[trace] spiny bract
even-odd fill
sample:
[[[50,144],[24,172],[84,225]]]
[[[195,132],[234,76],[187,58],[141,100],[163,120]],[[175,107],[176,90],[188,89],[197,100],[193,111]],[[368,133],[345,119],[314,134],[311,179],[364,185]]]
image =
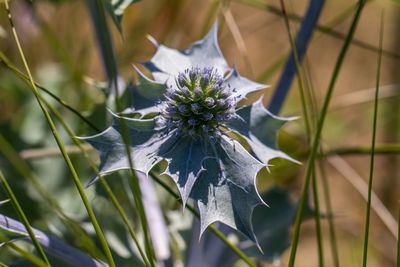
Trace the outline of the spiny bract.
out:
[[[123,120],[129,130],[131,153],[134,169],[147,174],[158,162],[167,161],[167,166],[164,172],[174,180],[179,190],[184,206],[190,197],[197,204],[201,218],[201,235],[211,223],[218,221],[238,230],[253,241],[257,243],[251,222],[252,213],[255,206],[263,203],[255,186],[255,180],[258,172],[273,158],[279,157],[293,160],[275,147],[275,140],[278,129],[287,121],[292,119],[280,118],[269,113],[264,107],[261,99],[250,105],[241,104],[248,94],[267,87],[240,76],[236,68],[230,69],[221,53],[217,41],[217,25],[215,24],[205,38],[196,42],[186,50],[180,51],[155,43],[157,51],[150,61],[144,64],[152,74],[153,79],[148,78],[135,67],[140,79],[133,92],[133,112],[140,114],[139,118],[130,118],[114,114],[114,124],[103,132],[97,135],[82,138],[99,151],[101,162],[99,172],[103,175],[130,167],[126,154],[124,143],[119,131],[118,121]],[[251,148],[250,153],[237,141],[232,138],[241,136]]]

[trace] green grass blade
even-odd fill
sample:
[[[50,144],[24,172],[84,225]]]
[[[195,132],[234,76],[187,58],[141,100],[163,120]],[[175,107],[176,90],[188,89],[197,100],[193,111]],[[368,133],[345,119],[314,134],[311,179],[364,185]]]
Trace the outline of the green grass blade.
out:
[[[4,137],[0,133],[0,152],[8,162],[22,177],[26,178],[28,183],[34,188],[43,199],[43,203],[44,203],[54,210],[57,215],[64,223],[68,229],[70,231],[74,233],[74,235],[79,237],[79,243],[83,244],[87,244],[87,248],[96,248],[96,246],[91,237],[87,235],[86,231],[73,219],[64,212],[57,201],[38,181],[41,180],[33,172],[30,168],[29,164],[26,162],[25,158],[22,158],[18,153]],[[94,255],[100,255],[101,252],[96,250]],[[61,156],[59,149],[58,152],[57,156]]]
[[[350,45],[366,0],[360,0],[353,19],[348,33],[340,52],[335,65],[322,108],[318,121],[316,132],[313,140],[306,171],[305,179],[299,203],[299,207],[296,214],[296,218],[290,255],[288,266],[293,267],[295,262],[296,253],[299,240],[301,223],[305,206],[306,196],[312,174],[322,132],[323,127],[330,102],[336,82],[339,73],[346,54]]]
[[[334,220],[332,204],[327,176],[325,168],[325,164],[324,160],[320,161],[319,162],[319,168],[322,180],[323,189],[325,200],[328,216],[328,221],[329,233],[331,250],[333,261],[334,267],[339,267],[340,265],[338,250],[336,234],[334,222]],[[323,154],[322,150],[320,154]]]
[[[320,211],[319,200],[318,191],[317,176],[314,169],[312,176],[312,189],[313,193],[314,213],[315,223],[317,238],[318,258],[319,266],[322,267],[325,265],[324,262],[323,240],[322,237],[321,222]]]
[[[43,267],[48,266],[47,264],[40,259],[33,255],[29,252],[21,248],[17,245],[12,242],[7,242],[7,244],[6,244],[9,248],[13,250],[19,254],[25,259],[31,263],[35,266],[39,267]]]
[[[333,149],[330,150],[321,154],[323,157],[329,156],[342,155],[340,156],[365,155],[369,155],[372,153],[372,149],[369,145],[368,147],[361,146],[359,147],[349,147]],[[384,155],[391,155],[400,154],[400,144],[380,144],[379,146],[375,146],[375,150],[374,152],[375,154]]]
[[[40,98],[40,94],[36,86],[28,65],[20,43],[18,35],[14,26],[11,14],[8,3],[8,0],[5,1],[6,10],[9,16],[9,20],[12,30],[13,36],[17,46],[18,50],[31,83],[31,88],[32,92],[35,96],[40,107],[52,132],[57,144],[70,171],[72,175],[75,184],[90,218],[96,233],[99,239],[107,260],[110,267],[116,267],[109,247],[102,231],[98,223],[94,213],[91,207],[88,199],[85,193],[77,173],[67,153],[66,153],[64,145],[56,127],[47,110]]]
[[[2,185],[4,190],[13,204],[14,208],[18,214],[28,233],[31,239],[34,246],[42,259],[43,259],[47,266],[51,266],[45,253],[42,247],[37,239],[29,222],[23,210],[18,201],[11,188],[3,174],[1,170],[0,173],[0,181]]]
[[[312,138],[312,126],[310,121],[310,117],[308,113],[305,93],[303,81],[303,76],[298,55],[296,46],[293,37],[292,38],[289,22],[286,11],[285,5],[283,0],[280,1],[280,2],[283,15],[285,23],[286,29],[288,33],[290,43],[293,53],[294,63],[296,69],[298,85],[300,93],[302,108],[305,124],[306,131],[308,138],[308,144]],[[315,209],[314,214],[316,230],[317,237],[319,266],[322,267],[324,266],[324,258],[322,236],[320,218],[319,202],[317,184],[317,179],[316,175],[315,170],[313,170],[312,177],[312,184],[314,207]]]
[[[108,195],[111,201],[117,210],[127,228],[129,233],[138,249],[139,253],[141,256],[146,266],[151,266],[151,264],[148,260],[134,231],[130,223],[129,222],[128,218],[121,205],[112,191],[105,179],[100,178],[100,182],[103,187]],[[47,107],[53,114],[63,127],[75,145],[79,148],[80,152],[84,155],[86,159],[97,176],[101,177],[96,165],[91,159],[82,145],[75,137],[76,136],[73,131],[65,122],[62,118],[61,114],[54,108],[41,96],[41,99]]]
[[[366,211],[365,226],[364,238],[363,255],[363,267],[367,267],[368,246],[369,236],[370,216],[371,210],[372,192],[374,169],[375,148],[377,123],[378,107],[379,92],[380,80],[381,67],[382,55],[382,51],[383,33],[384,25],[383,21],[384,17],[382,13],[381,18],[380,32],[379,39],[379,46],[380,52],[378,56],[377,70],[376,75],[376,85],[374,105],[373,123],[371,148],[370,169],[368,185],[368,195]]]

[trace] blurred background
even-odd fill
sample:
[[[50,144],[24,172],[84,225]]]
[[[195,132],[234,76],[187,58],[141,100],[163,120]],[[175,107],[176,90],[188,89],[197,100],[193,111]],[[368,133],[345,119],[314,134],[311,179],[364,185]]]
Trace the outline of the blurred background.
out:
[[[376,79],[380,24],[381,17],[384,12],[384,31],[377,138],[377,147],[383,150],[377,155],[373,189],[375,195],[371,220],[368,266],[396,266],[400,189],[400,159],[399,155],[400,133],[400,2],[393,0],[376,0],[367,2],[338,79],[323,132],[324,151],[332,154],[323,160],[333,212],[340,263],[344,266],[361,266],[365,218],[367,184],[370,158],[369,153],[361,153],[371,145],[373,104]],[[127,8],[122,21],[122,36],[114,25],[110,23],[121,80],[126,84],[133,79],[132,65],[147,61],[156,50],[146,36],[153,36],[158,42],[174,48],[184,49],[194,41],[202,38],[217,18],[220,26],[219,43],[224,55],[230,65],[236,65],[243,76],[272,86],[264,91],[267,104],[283,69],[286,58],[291,49],[281,10],[278,1],[262,0],[143,0]],[[99,82],[106,80],[94,30],[85,1],[74,0],[32,1],[15,0],[10,3],[16,29],[35,80],[85,116],[99,129],[104,129],[111,123],[106,110],[108,105]],[[60,237],[77,247],[88,251],[92,245],[69,230],[55,214],[54,207],[44,200],[22,169],[21,164],[27,163],[39,186],[58,202],[64,212],[80,223],[87,219],[64,162],[58,154],[54,140],[34,97],[25,81],[4,65],[0,63],[0,120],[1,146],[0,165],[34,226]],[[356,1],[327,0],[302,65],[309,87],[314,93],[316,106],[321,107],[336,60],[354,14]],[[307,140],[297,82],[295,80],[279,116],[300,116],[299,120],[287,124],[280,133],[279,148],[305,164],[307,149]],[[297,200],[303,182],[305,165],[300,166],[276,159],[270,173],[258,179],[260,191],[275,185],[290,189],[293,201]],[[306,220],[302,227],[296,266],[319,266],[314,220]],[[11,64],[25,73],[11,30],[4,5],[0,3],[0,51]],[[115,248],[122,244],[114,232],[119,228],[110,219],[114,213],[100,188],[92,187],[86,190],[102,222],[108,230]],[[57,102],[49,98],[50,102],[58,109],[69,126],[80,136],[94,134],[93,130]],[[309,0],[286,1],[292,33],[296,33],[307,8]],[[123,174],[116,174],[108,178],[114,191],[123,203],[129,203],[129,196],[124,191]],[[334,266],[330,248],[328,221],[323,218],[322,225],[324,246],[325,266]],[[171,224],[173,215],[167,214],[168,209],[180,212],[180,206],[157,187],[164,208],[167,222]],[[79,154],[73,154],[74,163],[82,179],[89,179],[93,173]],[[319,181],[319,194],[321,213],[327,215],[326,192]],[[16,218],[15,213],[10,205],[0,206],[1,213]],[[16,257],[0,248],[0,260]],[[23,158],[23,163],[8,158],[15,152]],[[287,249],[281,260],[282,267],[287,264],[289,253]],[[66,144],[72,144],[67,135],[61,131]],[[127,252],[120,248],[118,252],[123,256]],[[397,152],[390,148],[397,145]],[[1,191],[0,195],[3,200],[5,196]]]

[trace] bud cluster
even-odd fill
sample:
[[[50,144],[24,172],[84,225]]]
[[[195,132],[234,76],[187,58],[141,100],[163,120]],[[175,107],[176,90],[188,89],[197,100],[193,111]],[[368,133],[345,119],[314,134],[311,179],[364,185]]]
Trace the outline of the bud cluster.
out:
[[[231,90],[229,85],[225,84],[222,76],[213,68],[202,68],[194,67],[176,75],[175,85],[168,88],[165,95],[166,99],[163,104],[162,116],[165,122],[167,129],[171,131],[177,129],[180,133],[188,135],[194,138],[199,137],[205,137],[214,138],[220,133],[220,126],[230,118],[234,112],[235,101],[231,96]]]

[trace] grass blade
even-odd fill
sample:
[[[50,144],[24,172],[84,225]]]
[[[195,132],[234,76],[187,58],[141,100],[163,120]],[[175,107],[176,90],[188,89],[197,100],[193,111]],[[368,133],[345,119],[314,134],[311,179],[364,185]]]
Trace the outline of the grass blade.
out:
[[[148,260],[134,231],[134,230],[130,224],[127,216],[118,200],[107,183],[104,179],[100,179],[101,184],[105,190],[127,228],[128,231],[138,249],[138,251],[142,258],[146,266],[152,266]],[[70,127],[63,121],[62,117],[57,110],[50,105],[42,96],[41,99],[46,105],[49,110],[53,113],[56,118],[61,124],[71,139],[77,147],[79,152],[83,154],[93,170],[98,177],[101,176],[97,169],[96,165],[91,159],[86,152],[82,144],[74,137],[76,136]]]
[[[292,61],[289,60],[287,66],[292,64],[295,72],[292,76],[292,80],[294,78],[294,74],[297,73],[297,79],[301,98],[301,102],[304,119],[306,128],[306,132],[308,139],[308,144],[312,138],[312,133],[314,122],[311,126],[310,117],[307,108],[306,99],[303,82],[303,76],[300,64],[300,60],[297,48],[293,40],[284,2],[283,0],[280,1],[282,11],[292,50],[292,55],[291,57]],[[314,205],[315,210],[314,215],[316,229],[318,249],[318,254],[319,266],[324,267],[324,258],[322,236],[320,221],[319,199],[318,196],[317,179],[316,175],[315,170],[313,170],[312,177],[312,185]],[[290,88],[290,84],[287,83],[288,87],[278,87],[275,92],[278,96],[280,94],[276,92],[280,89],[287,91],[283,93],[286,95]],[[308,88],[308,102],[312,103],[311,94],[311,90],[312,89]],[[280,109],[283,103],[283,100],[274,107]],[[287,69],[286,67],[284,73]],[[284,75],[283,73],[281,79]]]
[[[377,119],[378,109],[379,89],[380,81],[381,65],[382,53],[383,31],[384,26],[383,21],[383,15],[381,15],[381,20],[379,42],[379,46],[380,52],[378,56],[377,70],[376,77],[376,86],[374,106],[373,123],[371,148],[370,169],[368,185],[368,195],[366,211],[365,226],[364,240],[363,253],[363,267],[367,266],[368,247],[369,235],[370,218],[371,208],[372,190],[374,170],[375,146],[376,138]]]
[[[297,247],[299,240],[302,217],[306,201],[306,196],[314,166],[315,160],[316,158],[323,127],[331,98],[336,82],[339,73],[346,54],[350,45],[364,6],[366,2],[365,0],[360,0],[353,19],[348,33],[342,48],[341,49],[335,65],[322,108],[318,121],[317,129],[313,140],[305,177],[298,210],[297,210],[294,233],[293,234],[293,238],[288,266],[293,267],[295,262]]]
[[[0,182],[2,185],[5,191],[12,203],[18,215],[22,221],[25,228],[32,242],[40,256],[48,266],[51,266],[46,255],[43,250],[43,249],[36,236],[24,212],[17,199],[2,172],[0,170]]]
[[[32,228],[32,232],[45,251],[49,254],[70,265],[70,266],[83,267],[104,267],[104,264],[89,257],[80,251],[66,244],[62,241],[57,238],[48,235],[43,232],[36,229]],[[22,223],[1,214],[0,215],[0,228],[23,235],[26,235],[27,231]]]
[[[41,100],[40,95],[36,86],[28,65],[19,40],[18,35],[14,26],[11,14],[8,3],[8,0],[5,1],[6,10],[9,16],[9,20],[12,30],[13,36],[25,68],[30,80],[32,93],[34,94],[39,105],[45,117],[47,122],[50,127],[57,144],[72,175],[75,184],[90,218],[97,235],[99,239],[104,252],[110,267],[116,267],[109,247],[102,231],[98,223],[94,213],[91,207],[88,199],[85,193],[77,173],[67,153],[66,153],[64,145],[56,127],[47,110]]]

